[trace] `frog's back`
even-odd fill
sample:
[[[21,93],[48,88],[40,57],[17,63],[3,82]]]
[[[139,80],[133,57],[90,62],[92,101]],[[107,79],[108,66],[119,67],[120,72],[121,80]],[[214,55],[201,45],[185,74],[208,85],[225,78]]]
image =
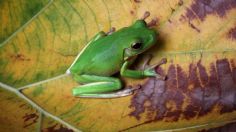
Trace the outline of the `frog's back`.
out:
[[[90,43],[83,49],[77,57],[73,64],[71,66],[69,70],[73,73],[80,74],[88,74],[104,76],[109,76],[117,72],[118,72],[122,65],[123,61],[123,53],[121,45],[120,47],[118,41],[112,39],[111,37],[107,36],[108,37],[100,38],[100,39]]]

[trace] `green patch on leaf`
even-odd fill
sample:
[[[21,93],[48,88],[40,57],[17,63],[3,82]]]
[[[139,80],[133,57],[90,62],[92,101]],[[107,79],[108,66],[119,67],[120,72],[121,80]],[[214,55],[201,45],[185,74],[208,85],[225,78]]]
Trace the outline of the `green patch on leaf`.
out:
[[[37,86],[32,92],[32,94],[35,98],[36,97],[41,94],[43,93],[43,89],[45,89],[41,86],[43,85],[41,85]]]

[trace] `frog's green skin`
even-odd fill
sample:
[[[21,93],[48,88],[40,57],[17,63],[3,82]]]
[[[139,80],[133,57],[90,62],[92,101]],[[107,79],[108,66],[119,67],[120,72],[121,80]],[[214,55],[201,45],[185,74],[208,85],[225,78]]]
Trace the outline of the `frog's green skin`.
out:
[[[137,55],[142,53],[151,47],[156,44],[157,38],[157,34],[155,30],[148,28],[146,22],[143,20],[137,20],[134,24],[129,27],[123,28],[109,35],[103,32],[100,32],[92,38],[92,39],[82,51],[78,55],[75,60],[67,71],[67,73],[71,74],[76,81],[84,85],[81,85],[73,89],[73,95],[83,97],[106,98],[116,97],[128,95],[132,93],[130,90],[125,90],[124,92],[110,93],[108,92],[116,91],[122,88],[122,84],[119,78],[109,77],[116,73],[120,72],[121,76],[129,77],[134,78],[141,78],[149,76],[156,76],[158,75],[153,68],[148,68],[144,70],[129,70],[128,67],[132,64],[135,59]],[[134,46],[132,46],[136,44],[136,50]],[[141,46],[137,45],[141,44]]]

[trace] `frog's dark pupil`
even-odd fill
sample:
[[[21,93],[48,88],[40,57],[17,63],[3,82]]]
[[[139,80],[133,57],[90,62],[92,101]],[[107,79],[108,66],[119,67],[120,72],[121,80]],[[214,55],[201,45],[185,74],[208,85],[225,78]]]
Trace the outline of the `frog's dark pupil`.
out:
[[[139,49],[141,47],[142,43],[134,43],[132,46],[133,49]]]

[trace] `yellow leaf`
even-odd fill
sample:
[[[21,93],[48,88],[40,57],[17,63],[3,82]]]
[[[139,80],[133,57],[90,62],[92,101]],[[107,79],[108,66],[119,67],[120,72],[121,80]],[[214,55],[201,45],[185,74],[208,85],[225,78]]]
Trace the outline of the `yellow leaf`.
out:
[[[1,103],[0,130],[7,131],[35,131],[40,129],[44,131],[54,131],[58,130],[71,131],[160,131],[166,130],[175,131],[197,131],[205,129],[212,129],[235,121],[236,117],[236,6],[235,0],[207,0],[138,0],[53,0],[49,1],[43,0],[30,2],[25,0],[0,1],[1,22],[0,37],[0,87],[5,90],[0,91]],[[153,64],[166,57],[169,62],[155,69],[163,75],[167,75],[167,80],[163,81],[152,78],[139,80],[123,78],[125,85],[134,87],[140,84],[141,88],[134,95],[122,98],[110,99],[84,99],[73,97],[71,93],[72,88],[80,84],[64,73],[93,35],[100,31],[108,31],[112,27],[119,29],[130,25],[142,16],[145,11],[149,11],[151,15],[146,21],[148,22],[156,18],[159,23],[153,28],[159,33],[157,46],[146,52],[154,56],[150,63]]]

